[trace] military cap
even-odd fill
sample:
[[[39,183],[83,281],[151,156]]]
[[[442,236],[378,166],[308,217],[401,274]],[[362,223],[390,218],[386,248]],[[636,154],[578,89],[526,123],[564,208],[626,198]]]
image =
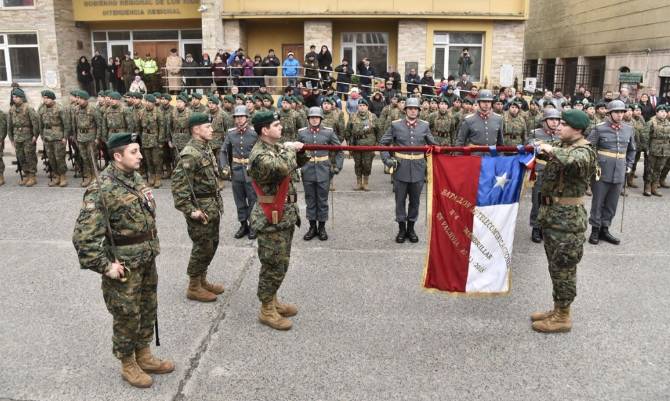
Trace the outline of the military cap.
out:
[[[519,101],[514,101],[510,103],[510,107],[513,106],[515,106],[520,109],[522,108],[522,103]]]
[[[163,93],[161,96],[161,98],[169,100],[172,100],[172,96],[168,93]]]
[[[419,99],[413,97],[406,100],[405,108],[411,108],[411,107],[419,109],[420,107]]]
[[[665,104],[661,104],[656,107],[656,112],[661,111],[669,111],[670,107],[669,106]]]
[[[72,96],[76,97],[77,95],[78,90],[72,90],[68,93]]]
[[[633,110],[637,109],[641,109],[641,106],[637,103],[633,103],[628,106],[629,109]]]
[[[588,103],[584,103],[584,109],[587,109],[591,107],[595,107],[596,106],[592,103],[586,102]]]
[[[304,104],[304,98],[300,95],[296,95],[294,96],[296,103],[303,104]]]
[[[137,99],[143,99],[144,95],[142,93],[138,92],[132,92],[132,96]]]
[[[365,104],[363,105],[369,106],[370,104],[368,100],[364,98],[360,98],[358,101],[358,105]]]
[[[482,101],[493,101],[494,99],[491,91],[487,90],[481,90],[478,95],[477,99],[476,100],[477,102]]]
[[[561,114],[558,110],[554,109],[548,109],[543,112],[542,122],[548,119],[559,119],[561,118]]]
[[[82,99],[87,100],[91,97],[90,96],[87,91],[83,90],[79,90],[77,94],[77,98],[78,97]]]
[[[291,103],[295,103],[293,104],[297,103],[296,97],[294,96],[286,96],[285,99]]]
[[[268,100],[272,103],[270,104],[274,104],[274,99],[272,95],[270,94],[265,94],[263,98]]]
[[[146,100],[148,102],[155,103],[156,101],[156,99],[154,95],[150,94],[146,94],[145,96],[144,94],[144,100]]]
[[[191,94],[191,98],[195,98],[199,100],[202,99],[202,95],[199,93],[194,92],[194,93]]]
[[[496,95],[493,99],[493,103],[503,103],[503,100],[501,99],[497,96]]]
[[[238,99],[245,100],[245,95],[241,93],[239,93],[235,95],[235,98]]]
[[[25,101],[26,97],[26,96],[23,90],[19,88],[14,88],[12,91],[12,96],[20,97],[24,99]]]
[[[468,104],[472,105],[473,103],[474,102],[470,99],[468,98],[464,98],[462,102],[466,104]]]
[[[311,117],[320,117],[322,120],[323,118],[323,110],[319,107],[315,107],[317,106],[313,107],[310,107],[308,113],[308,118]]]
[[[402,95],[399,95],[398,97],[398,101],[406,101],[407,99],[407,97]]]
[[[223,97],[223,101],[225,102],[232,103],[230,104],[235,103],[235,97],[231,95],[227,95]]]
[[[439,102],[439,98],[438,96],[435,96],[428,98],[429,102],[434,103],[432,102],[437,103]]]
[[[102,91],[98,91],[97,96],[99,97],[103,97],[107,96],[106,90],[100,90]]]
[[[131,96],[131,92],[127,92],[125,93],[124,93],[123,97],[126,98],[130,98]]]
[[[323,101],[323,103],[329,103],[333,105],[335,105],[337,104],[336,100],[332,97],[326,97]]]
[[[180,100],[186,103],[188,103],[189,100],[187,95],[184,93],[182,93],[177,96],[177,100]]]
[[[208,99],[208,103],[218,104],[220,103],[216,96],[215,96],[212,95],[207,98]]]
[[[563,112],[561,117],[566,124],[567,125],[575,129],[579,129],[584,130],[588,128],[590,124],[590,120],[587,114],[583,111],[574,109],[570,109]]]
[[[600,101],[595,104],[595,108],[607,107],[607,105],[604,101]]]
[[[138,139],[137,134],[133,133],[125,132],[119,132],[111,135],[107,142],[107,149],[114,149],[119,147],[128,145],[132,143],[137,143]]]
[[[119,93],[115,91],[112,91],[109,93],[109,97],[112,99],[117,100],[121,100],[122,98],[120,94]]]
[[[453,103],[459,102],[461,103],[464,101],[459,97],[455,97],[453,101]]]
[[[275,121],[279,120],[279,116],[276,112],[268,111],[260,111],[255,113],[252,119],[252,125],[256,126],[259,125],[264,125],[269,124]]]
[[[439,102],[437,103],[445,103],[449,105],[450,103],[449,99],[445,96],[441,96],[435,99]]]
[[[197,113],[197,112],[192,114],[189,118],[188,123],[189,128],[208,123],[210,122],[209,119],[208,115],[204,113]]]
[[[246,106],[238,105],[240,106],[236,106],[234,109],[233,117],[242,116],[248,117],[248,112]]]
[[[626,111],[626,107],[624,102],[620,100],[613,100],[607,104],[607,113],[609,113],[615,111]]]
[[[41,97],[47,97],[50,99],[55,100],[56,97],[54,92],[50,90],[45,90],[41,91]]]
[[[157,99],[161,97],[163,95],[159,92],[153,92],[152,94],[156,99],[157,97]]]

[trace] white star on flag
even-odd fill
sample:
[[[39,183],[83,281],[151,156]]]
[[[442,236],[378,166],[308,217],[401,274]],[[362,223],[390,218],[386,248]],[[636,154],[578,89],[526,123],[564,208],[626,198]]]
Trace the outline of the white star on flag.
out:
[[[504,187],[509,180],[507,177],[507,172],[506,172],[501,176],[497,176],[495,177],[496,181],[496,185],[495,183],[494,188],[497,187],[501,187],[499,188],[504,189]]]

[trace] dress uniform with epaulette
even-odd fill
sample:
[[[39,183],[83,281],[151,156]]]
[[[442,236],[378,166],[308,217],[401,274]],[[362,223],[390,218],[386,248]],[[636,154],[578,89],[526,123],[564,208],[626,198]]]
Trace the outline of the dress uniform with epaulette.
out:
[[[485,113],[481,111],[473,113],[465,117],[461,123],[456,141],[456,146],[467,146],[471,145],[482,146],[486,146],[503,145],[504,141],[503,136],[503,118],[499,115],[491,111]],[[486,90],[481,90],[476,101],[481,105],[482,102],[492,103],[493,99],[490,91]]]
[[[380,152],[384,164],[395,169],[394,178],[394,186],[396,210],[396,220],[399,225],[399,231],[395,241],[402,244],[407,237],[412,242],[418,242],[418,237],[413,229],[419,213],[420,197],[426,176],[426,164],[424,152],[395,152],[392,158],[388,152]],[[438,145],[431,133],[429,123],[419,119],[411,120],[406,117],[402,119],[394,121],[380,140],[380,145],[413,146]],[[418,99],[411,98],[406,101],[405,109],[415,108],[419,110],[419,103]],[[406,202],[409,196],[409,206],[407,209]]]
[[[329,212],[328,201],[331,174],[338,174],[343,165],[343,155],[341,151],[336,152],[335,165],[331,164],[328,151],[320,150],[316,151],[308,151],[309,162],[302,166],[301,171],[305,195],[306,209],[306,216],[310,225],[309,230],[302,239],[310,240],[317,236],[323,241],[328,239],[325,227]],[[321,119],[319,124],[315,126],[309,123],[309,127],[303,128],[298,131],[298,141],[306,144],[323,145],[341,145],[340,140],[333,129],[322,125],[323,113],[321,107],[310,107],[307,118],[317,117]]]
[[[238,231],[234,234],[234,238],[239,239],[246,235],[251,239],[256,239],[256,232],[249,228],[248,220],[257,197],[252,185],[252,181],[247,172],[249,161],[249,155],[259,136],[248,123],[248,113],[245,106],[236,106],[233,116],[237,127],[228,129],[220,154],[221,167],[226,175],[231,174],[232,187],[234,199],[237,210],[237,217],[240,224]],[[240,117],[244,117],[243,121]]]
[[[592,191],[593,195],[589,220],[592,227],[592,232],[589,238],[590,244],[597,244],[600,238],[617,246],[621,241],[611,235],[608,229],[615,215],[622,187],[626,179],[626,175],[631,169],[635,159],[636,148],[634,138],[634,130],[631,126],[622,122],[623,115],[619,116],[619,121],[615,122],[612,113],[626,111],[626,106],[622,101],[614,100],[607,105],[607,118],[592,129],[587,139],[592,145],[597,153],[600,172],[600,178],[592,183]]]

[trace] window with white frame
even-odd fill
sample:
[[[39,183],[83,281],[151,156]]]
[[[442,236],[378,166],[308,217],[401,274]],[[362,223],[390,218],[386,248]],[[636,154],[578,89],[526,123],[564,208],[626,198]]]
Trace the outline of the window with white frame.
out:
[[[346,32],[342,34],[341,50],[342,58],[348,60],[350,65],[356,67],[365,57],[369,58],[371,65],[374,69],[376,74],[380,76],[387,71],[388,55],[388,33],[384,32]]]
[[[26,32],[19,33],[0,33],[0,82],[23,82],[27,83],[34,82],[38,83],[41,82],[41,74],[38,38],[36,33]]]
[[[477,82],[481,81],[481,73],[483,62],[483,48],[484,34],[479,32],[434,32],[434,75],[435,79],[451,76],[457,79],[463,72],[467,72],[470,77],[470,81]],[[464,54],[464,50],[467,50],[467,54]]]
[[[92,52],[99,51],[102,56],[106,58],[111,57],[117,57],[122,58],[125,53],[129,51],[133,53],[134,48],[133,46],[134,42],[177,42],[177,48],[180,49],[179,54],[185,54],[184,50],[191,53],[197,49],[197,60],[200,60],[202,39],[202,31],[199,29],[179,30],[173,29],[160,29],[158,30],[111,31],[94,31],[91,33],[92,41]]]
[[[0,0],[0,8],[5,8],[26,7],[34,7],[34,0]]]

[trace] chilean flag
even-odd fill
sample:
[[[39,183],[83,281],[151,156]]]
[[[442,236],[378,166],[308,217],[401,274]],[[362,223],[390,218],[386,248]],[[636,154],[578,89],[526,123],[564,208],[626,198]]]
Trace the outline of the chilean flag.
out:
[[[429,157],[429,173],[430,181],[428,186],[429,236],[423,283],[424,288],[455,293],[472,293],[501,294],[509,292],[512,249],[520,195],[526,171],[534,164],[534,154],[520,154],[513,156],[496,156],[491,157],[469,156],[456,156],[433,154]]]

